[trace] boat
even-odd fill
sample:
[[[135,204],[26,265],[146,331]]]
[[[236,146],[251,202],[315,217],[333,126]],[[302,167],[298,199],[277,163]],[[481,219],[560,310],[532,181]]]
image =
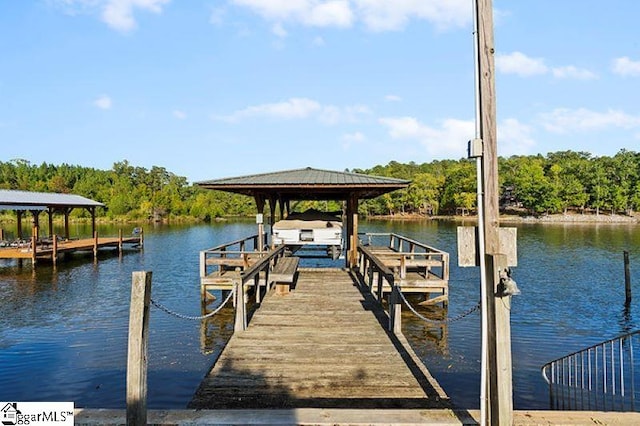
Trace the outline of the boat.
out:
[[[295,212],[288,215],[285,219],[278,221],[273,225],[272,232],[272,239],[275,244],[286,244],[294,252],[304,247],[306,249],[318,249],[326,251],[326,254],[334,260],[338,259],[342,255],[343,245],[343,227],[341,216],[341,212],[324,212],[314,209],[310,209],[300,213]]]

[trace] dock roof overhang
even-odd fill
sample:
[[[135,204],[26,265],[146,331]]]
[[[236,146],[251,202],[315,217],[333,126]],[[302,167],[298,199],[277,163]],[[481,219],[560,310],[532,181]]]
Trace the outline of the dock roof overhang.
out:
[[[15,210],[38,210],[51,209],[74,208],[87,208],[104,207],[104,204],[81,196],[72,194],[50,193],[26,191],[14,190],[0,190],[0,208]]]
[[[377,197],[386,193],[405,188],[409,185],[410,181],[392,178],[372,176],[355,173],[324,170],[308,167],[306,168],[252,175],[197,182],[199,186],[209,189],[235,193],[265,199],[296,200],[347,200],[352,198],[361,199],[368,199]]]

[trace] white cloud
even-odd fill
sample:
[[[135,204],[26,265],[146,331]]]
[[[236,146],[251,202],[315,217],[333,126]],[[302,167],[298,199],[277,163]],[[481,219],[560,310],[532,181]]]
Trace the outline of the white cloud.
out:
[[[316,36],[313,40],[312,44],[315,46],[320,47],[325,46],[326,43],[325,43],[324,39],[320,36]]]
[[[143,10],[158,14],[162,12],[163,6],[172,0],[49,0],[51,4],[59,8],[63,9],[65,13],[72,15],[83,14],[95,14],[99,13],[102,21],[112,28],[122,32],[127,32],[135,29],[137,24],[133,14],[136,9]]]
[[[623,128],[627,129],[631,128],[640,127],[640,116],[633,116],[622,111],[610,109],[604,112],[593,111],[585,108],[573,109],[558,108],[549,113],[541,114],[540,117],[543,127],[547,130],[556,133],[567,133],[579,131],[588,131],[599,130],[609,128]]]
[[[347,142],[363,142],[367,139],[366,138],[363,133],[359,132],[353,132],[355,133],[350,133],[344,134],[341,139]]]
[[[248,118],[266,118],[282,120],[305,119],[315,118],[322,123],[328,125],[333,125],[346,122],[352,123],[360,120],[362,116],[371,114],[371,110],[367,106],[363,105],[343,106],[323,105],[314,100],[306,98],[292,98],[281,102],[263,104],[252,106],[236,111],[229,115],[219,116],[214,116],[213,119],[224,121],[231,123],[236,123]]]
[[[341,138],[343,142],[342,148],[346,151],[350,149],[353,145],[360,144],[366,141],[366,137],[363,133],[359,132],[355,132],[353,133],[349,133],[343,134]]]
[[[411,19],[419,19],[428,21],[435,25],[439,30],[464,26],[471,22],[471,8],[468,0],[315,0],[231,0],[234,4],[250,9],[269,21],[282,22],[294,22],[302,25],[316,27],[338,27],[345,28],[352,27],[356,21],[363,22],[367,29],[374,31],[402,30]]]
[[[520,155],[529,154],[536,144],[531,135],[532,132],[530,127],[521,123],[517,119],[509,118],[499,123],[497,127],[498,135],[498,152],[500,156]]]
[[[311,10],[311,13],[308,18],[308,22],[311,26],[324,27],[332,26],[343,27],[349,27],[352,25],[353,15],[348,1],[334,0],[336,1],[331,1],[323,2],[314,6]]]
[[[187,114],[184,111],[180,110],[174,110],[172,113],[174,117],[180,120],[183,120],[187,118]]]
[[[565,66],[552,69],[553,76],[557,78],[567,79],[584,80],[593,80],[599,78],[596,74],[590,71],[585,69],[581,69],[574,66]]]
[[[107,95],[101,95],[101,96],[94,100],[93,104],[97,107],[104,110],[107,110],[112,108],[112,99]]]
[[[353,0],[358,16],[365,24],[367,28],[373,31],[402,30],[412,18],[425,20],[435,25],[439,30],[443,30],[454,27],[462,27],[471,22],[472,16],[469,0],[396,0],[392,1],[386,0]]]
[[[466,156],[467,142],[475,136],[475,124],[473,120],[446,119],[442,121],[438,127],[432,127],[424,124],[412,117],[397,117],[395,118],[382,118],[378,121],[387,127],[390,137],[395,140],[415,140],[425,147],[428,154],[438,158],[458,158]],[[508,119],[498,124],[498,145],[499,155],[505,155],[524,154],[530,152],[535,143],[531,135],[531,128],[515,119]]]
[[[247,7],[260,15],[267,20],[278,22],[294,22],[309,26],[322,27],[348,27],[352,26],[353,16],[348,0],[331,0],[327,1],[307,0],[232,0],[233,3],[239,6]]]
[[[438,128],[431,127],[421,123],[415,117],[388,117],[379,119],[380,123],[387,127],[390,137],[396,140],[414,140],[420,143],[426,150],[428,154],[438,158],[459,157],[465,153],[467,145],[467,141],[473,137],[475,126],[474,121],[470,120],[447,119],[442,122]]]
[[[531,58],[520,52],[517,51],[509,54],[496,54],[495,61],[496,69],[500,72],[507,74],[515,74],[524,77],[545,74],[548,72],[548,67],[544,64],[544,60],[540,58]]]
[[[127,32],[136,28],[137,24],[133,15],[136,8],[158,14],[162,12],[162,7],[171,0],[108,0],[103,9],[102,16],[102,20],[112,28],[123,32]]]
[[[385,101],[390,102],[399,102],[403,99],[399,96],[390,94],[385,96]]]
[[[305,98],[292,98],[286,101],[275,103],[263,104],[254,106],[250,106],[244,109],[236,111],[230,115],[226,116],[214,117],[223,121],[232,122],[238,122],[245,118],[260,117],[264,117],[282,119],[296,119],[307,118],[313,113],[319,111],[322,107],[318,102]]]
[[[221,26],[224,22],[224,18],[226,14],[226,10],[222,8],[213,8],[211,11],[209,19],[209,23],[216,26]]]
[[[283,38],[287,37],[288,34],[286,30],[282,27],[281,23],[277,23],[273,25],[272,29],[272,33],[281,38]]]
[[[640,76],[640,61],[634,61],[627,57],[616,58],[613,62],[612,69],[614,73],[623,76],[631,76],[633,77]]]
[[[585,81],[599,78],[595,73],[586,69],[576,67],[572,65],[553,67],[548,67],[543,58],[532,58],[521,52],[516,51],[509,54],[497,54],[495,60],[496,69],[500,72],[506,74],[514,74],[523,77],[529,77],[537,75],[543,75],[551,73],[554,78],[563,79],[583,80]]]

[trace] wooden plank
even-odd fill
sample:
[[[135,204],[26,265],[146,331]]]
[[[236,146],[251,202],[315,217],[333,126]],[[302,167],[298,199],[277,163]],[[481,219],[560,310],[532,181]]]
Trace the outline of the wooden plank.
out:
[[[277,283],[292,283],[298,267],[299,261],[299,257],[281,257],[277,262],[274,268],[270,273],[270,280]]]
[[[384,330],[379,319],[385,314],[369,294],[360,292],[353,277],[346,271],[306,271],[300,271],[296,290],[284,298],[269,293],[244,332],[235,333],[197,391],[189,406],[200,409],[224,408],[326,407],[350,407],[354,406],[424,408],[448,405],[446,394],[417,378],[405,362],[405,349],[399,350],[396,338]]]

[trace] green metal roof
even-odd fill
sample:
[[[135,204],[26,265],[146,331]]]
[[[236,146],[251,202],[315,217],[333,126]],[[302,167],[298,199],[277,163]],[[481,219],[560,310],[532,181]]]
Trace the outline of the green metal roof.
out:
[[[373,176],[355,173],[325,170],[308,167],[306,168],[228,178],[197,182],[199,186],[210,189],[232,192],[252,196],[274,197],[288,199],[346,199],[354,194],[358,198],[373,198],[388,192],[408,187],[410,181],[392,178]]]

